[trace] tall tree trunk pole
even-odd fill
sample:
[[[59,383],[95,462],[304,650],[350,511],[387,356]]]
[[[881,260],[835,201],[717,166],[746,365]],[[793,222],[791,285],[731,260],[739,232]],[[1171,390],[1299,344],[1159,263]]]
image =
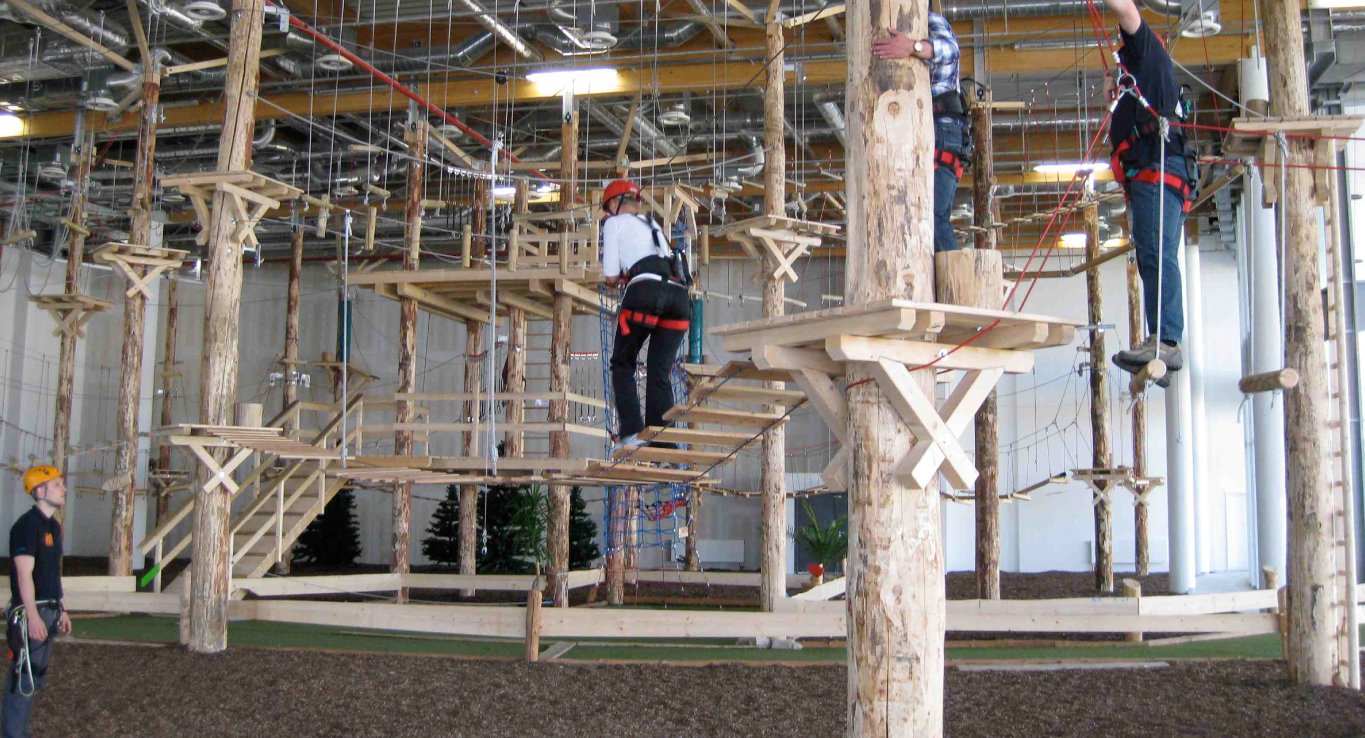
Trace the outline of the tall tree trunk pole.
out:
[[[282,411],[298,400],[299,354],[299,316],[301,293],[301,278],[306,227],[300,213],[296,213],[297,220],[292,224],[291,237],[291,256],[287,283],[284,346],[282,359],[284,379],[282,398]],[[293,543],[282,548],[275,570],[279,575],[288,575],[292,569]],[[298,415],[285,419],[285,435],[294,436],[299,432]]]
[[[569,570],[569,531],[571,486],[551,485],[549,502],[550,514],[547,529],[547,540],[550,558],[546,576],[555,607],[568,607],[567,574]],[[553,303],[550,389],[553,396],[569,392],[571,379],[572,301],[568,294],[556,292]],[[575,103],[574,109],[566,114],[561,131],[561,208],[567,212],[576,206],[579,150],[579,114]],[[570,435],[565,431],[551,431],[550,436],[550,457],[555,458],[570,458]],[[552,396],[548,419],[553,423],[567,423],[569,419],[569,404],[567,400]]]
[[[476,320],[465,320],[466,346],[464,389],[475,398],[465,402],[465,422],[476,423],[481,414],[482,402],[478,400],[483,386],[484,368],[483,361],[492,359],[486,356],[484,324]],[[460,489],[460,499],[458,525],[459,541],[458,567],[460,575],[472,575],[476,574],[477,536],[476,515],[479,488],[475,485],[462,485]],[[486,257],[489,252],[488,228],[489,180],[477,179],[475,183],[471,252],[476,263]],[[471,431],[464,433],[463,452],[467,458],[480,455],[480,433]],[[462,596],[473,597],[475,589],[461,590]],[[490,387],[489,392],[495,391],[496,387]]]
[[[979,599],[1000,599],[1000,522],[998,404],[996,391],[992,390],[975,416],[975,455],[978,473],[975,490],[976,540],[976,594]],[[975,247],[979,250],[998,250],[998,234],[995,228],[998,209],[993,196],[995,181],[993,154],[993,117],[990,99],[972,105],[970,110],[973,126],[973,194],[975,234]],[[983,306],[998,310],[1003,300],[1003,295],[996,295],[994,301]]]
[[[521,308],[509,307],[507,313],[508,336],[507,353],[507,369],[505,381],[505,391],[509,393],[520,393],[526,390],[526,341],[527,319],[525,311]],[[504,456],[511,458],[521,457],[524,453],[524,434],[521,430],[506,431],[504,438]],[[517,215],[529,213],[529,182],[521,178],[517,181],[514,208]],[[521,424],[525,419],[525,405],[521,402],[511,402],[507,405],[506,416],[509,425]]]
[[[1286,366],[1297,370],[1301,379],[1296,389],[1285,392],[1286,437],[1288,460],[1289,549],[1288,562],[1289,611],[1288,662],[1291,678],[1301,683],[1324,685],[1347,682],[1348,674],[1339,667],[1337,631],[1343,621],[1334,562],[1334,493],[1326,467],[1327,370],[1324,343],[1324,319],[1318,233],[1314,211],[1312,140],[1289,138],[1284,191],[1278,194],[1284,228]],[[1292,119],[1310,116],[1300,5],[1289,0],[1263,0],[1263,25],[1270,72],[1272,115]]]
[[[216,191],[207,230],[204,342],[200,372],[200,423],[230,424],[237,383],[241,285],[241,243],[231,238],[237,224],[225,192]],[[226,649],[230,576],[230,496],[221,486],[208,493],[203,491],[207,477],[202,469],[197,478],[188,648],[197,653],[213,653]],[[263,0],[233,0],[225,91],[225,115],[216,170],[221,173],[250,169],[261,38],[264,19]],[[215,458],[226,459],[226,452],[217,452]]]
[[[67,465],[68,448],[70,443],[72,406],[74,389],[77,337],[75,330],[62,333],[60,348],[56,400],[53,425],[53,463],[65,476],[68,472]],[[74,184],[69,217],[71,222],[83,227],[85,223],[91,169],[93,162],[93,137],[85,132],[79,115],[73,150]],[[68,247],[65,277],[65,293],[69,296],[79,295],[81,264],[84,258],[85,235],[74,229],[68,229]]]
[[[118,413],[119,442],[114,474],[117,484],[112,497],[112,514],[108,569],[110,576],[128,576],[132,574],[132,546],[142,386],[142,365],[145,329],[146,297],[140,289],[125,294],[122,356]],[[139,122],[129,236],[130,244],[151,246],[152,214],[152,196],[155,177],[154,158],[158,123],[160,82],[159,68],[154,60],[144,60],[147,66],[143,87],[143,107]],[[135,266],[135,272],[141,275],[146,269]]]
[[[760,589],[761,609],[766,612],[774,612],[778,601],[786,597],[786,503],[785,426],[776,423],[763,433],[760,473],[761,508],[761,576]],[[786,195],[785,119],[784,34],[782,24],[772,19],[766,26],[766,65],[764,120],[765,163],[764,178],[764,214],[785,217]],[[766,272],[762,305],[765,319],[784,315],[785,281],[765,260],[755,265]],[[767,382],[765,387],[781,389],[785,383]]]
[[[1108,388],[1107,363],[1104,332],[1096,327],[1090,331],[1090,417],[1092,428],[1092,468],[1109,469],[1112,462],[1108,422]],[[1114,590],[1111,484],[1102,481],[1098,498],[1093,506],[1096,553],[1094,573],[1097,591],[1108,593]],[[1102,291],[1099,266],[1086,271],[1088,321],[1093,327],[1103,322],[1102,305]],[[1091,201],[1083,207],[1082,213],[1086,237],[1086,259],[1096,259],[1100,253],[1098,205]]]
[[[1147,476],[1147,407],[1144,395],[1132,399],[1133,474],[1135,478],[1142,479]],[[1144,339],[1142,309],[1138,268],[1135,260],[1130,259],[1127,264],[1127,296],[1129,323],[1129,345],[1136,345]],[[1140,497],[1135,505],[1135,569],[1138,577],[1145,577],[1149,574],[1150,559],[1148,539],[1148,525],[1149,507],[1145,497]],[[1149,485],[1141,491],[1150,490]]]
[[[403,270],[417,271],[420,262],[425,164],[428,141],[427,129],[414,104],[409,106],[408,126],[404,132],[410,155],[405,204],[405,222]],[[398,393],[411,393],[416,391],[416,370],[418,306],[415,299],[405,297],[400,299]],[[410,571],[411,519],[412,482],[402,482],[395,486],[392,509],[392,546],[391,571],[402,574]],[[395,455],[413,455],[413,432],[401,430],[395,432]],[[411,423],[415,421],[415,402],[403,400],[397,404],[396,423]],[[407,602],[407,587],[402,587],[398,594],[398,602]]]
[[[165,298],[167,307],[166,314],[161,383],[162,381],[160,427],[170,426],[174,421],[173,397],[177,378],[180,374],[176,367],[178,320],[178,279],[172,278],[168,283]],[[169,511],[170,495],[166,489],[169,485],[169,477],[163,476],[163,488],[159,490],[156,500],[155,522],[158,526]],[[172,464],[172,445],[162,440],[159,446],[158,471],[164,475],[170,472]]]
[[[913,442],[913,434],[873,381],[870,370],[855,363],[848,369],[850,535],[848,603],[848,736],[870,738],[891,735],[940,736],[943,729],[945,586],[937,483],[913,489],[894,474],[897,463]],[[894,298],[933,302],[933,128],[928,67],[919,60],[874,60],[870,42],[891,27],[913,38],[927,38],[927,0],[894,0],[881,4],[854,2],[847,7],[848,209],[846,303],[854,305]],[[934,396],[934,372],[922,369],[914,378],[926,396]]]

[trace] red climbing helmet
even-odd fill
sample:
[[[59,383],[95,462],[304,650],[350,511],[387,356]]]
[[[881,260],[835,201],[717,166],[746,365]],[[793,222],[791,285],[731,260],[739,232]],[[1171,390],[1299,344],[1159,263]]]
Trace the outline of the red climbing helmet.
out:
[[[632,181],[624,179],[619,179],[610,183],[604,190],[602,204],[605,211],[611,212],[610,203],[617,199],[629,196],[641,201],[641,187]]]

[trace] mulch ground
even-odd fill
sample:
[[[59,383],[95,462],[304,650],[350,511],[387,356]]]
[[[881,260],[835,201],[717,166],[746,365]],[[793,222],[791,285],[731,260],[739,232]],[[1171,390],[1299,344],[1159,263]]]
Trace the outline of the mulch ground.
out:
[[[236,649],[207,658],[173,648],[60,643],[33,721],[37,736],[197,736],[287,735],[296,736],[563,736],[579,735],[680,736],[838,736],[844,730],[845,670],[839,666],[712,666],[528,664],[504,661]],[[1365,696],[1344,689],[1296,687],[1283,681],[1283,665],[1275,662],[1178,662],[1167,669],[1014,673],[948,671],[946,730],[949,736],[1134,736],[1365,736]]]

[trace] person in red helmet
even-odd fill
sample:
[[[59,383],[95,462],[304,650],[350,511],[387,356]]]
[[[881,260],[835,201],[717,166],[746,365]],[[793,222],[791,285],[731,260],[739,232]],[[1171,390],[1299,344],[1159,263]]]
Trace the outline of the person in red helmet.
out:
[[[624,288],[610,365],[612,385],[619,421],[617,447],[641,446],[639,435],[645,428],[671,425],[663,416],[675,404],[670,373],[689,326],[690,309],[688,287],[691,278],[684,259],[674,252],[660,226],[641,214],[641,187],[630,180],[615,180],[606,187],[601,205],[607,217],[602,227],[604,279],[609,286]],[[645,411],[642,419],[635,378],[640,351],[648,341]]]

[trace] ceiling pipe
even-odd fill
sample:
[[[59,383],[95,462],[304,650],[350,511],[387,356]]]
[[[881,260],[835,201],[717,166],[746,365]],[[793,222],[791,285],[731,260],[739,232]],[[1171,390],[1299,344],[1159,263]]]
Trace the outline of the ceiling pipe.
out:
[[[832,99],[819,99],[817,103],[817,107],[822,116],[833,130],[835,136],[841,145],[847,146],[845,133],[846,123],[844,115],[837,102]]]
[[[543,56],[523,39],[509,26],[490,12],[477,0],[453,0],[457,6],[461,6],[473,13],[476,21],[489,31],[493,33],[519,56],[525,59],[536,62],[543,61]]]
[[[1086,12],[1090,0],[988,0],[960,1],[945,4],[943,15],[951,21],[1004,17],[1058,16]],[[1181,0],[1140,0],[1141,4],[1157,13],[1173,17],[1178,16],[1182,13]]]

